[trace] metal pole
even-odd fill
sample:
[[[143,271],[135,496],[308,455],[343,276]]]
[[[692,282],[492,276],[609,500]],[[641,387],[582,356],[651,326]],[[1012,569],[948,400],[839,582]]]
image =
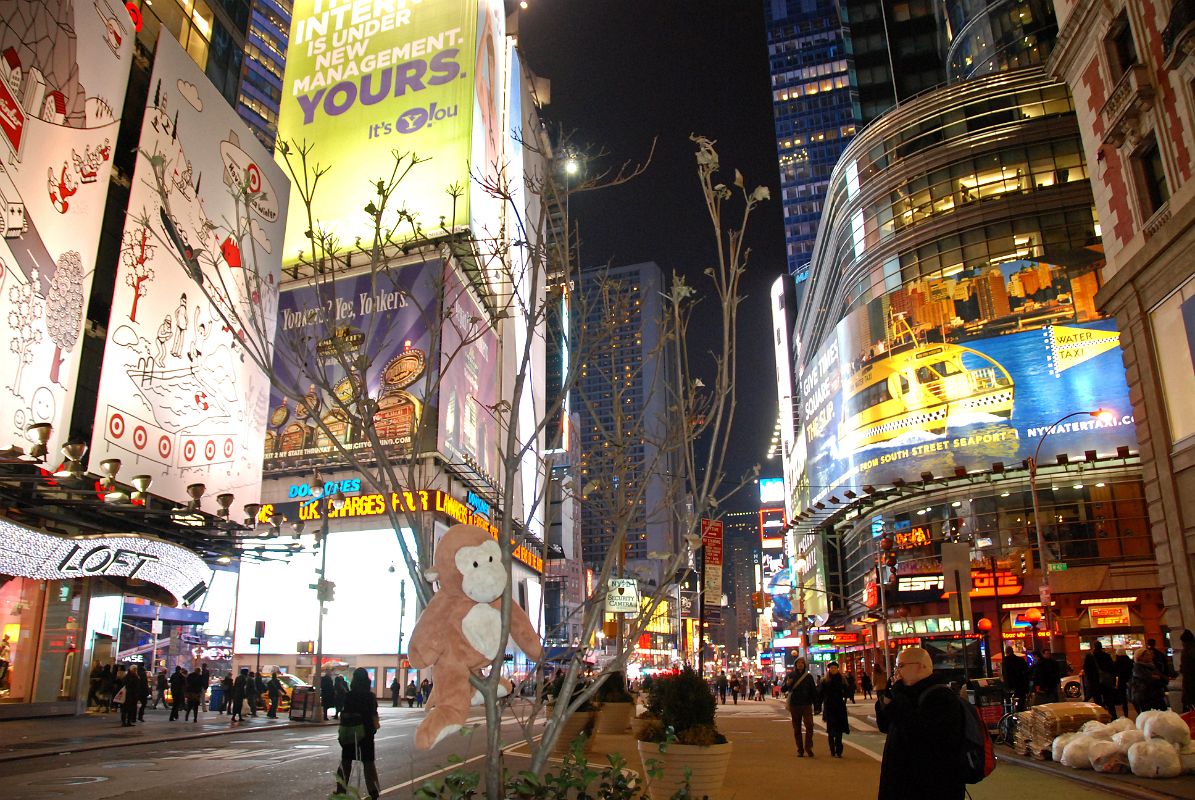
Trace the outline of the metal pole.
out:
[[[701,561],[698,576],[698,587],[699,621],[697,636],[697,673],[704,678],[704,637],[705,615],[705,601],[704,597],[706,576],[705,571],[705,548],[704,541],[699,551]]]
[[[399,677],[402,667],[402,657],[401,659],[403,636],[403,627],[405,607],[405,581],[400,579],[400,609],[397,652],[396,657],[396,677]],[[400,681],[400,686],[405,686],[405,680],[406,676],[402,675]]]
[[[890,639],[887,604],[887,586],[883,582],[879,582],[878,587],[881,603],[881,610],[883,618],[884,628],[884,641],[883,650],[886,676],[887,680],[891,680],[892,672]],[[880,571],[880,567],[876,566],[876,573],[877,579],[881,578]]]
[[[964,619],[964,606],[966,599],[962,591],[961,578],[958,570],[954,570],[954,580],[955,594],[957,601],[959,629],[962,638],[963,660],[964,686],[969,682],[968,645],[967,633]]]
[[[257,637],[257,646],[256,665],[256,669],[255,676],[260,675],[261,671],[261,637]]]
[[[324,607],[324,593],[321,589],[318,593],[319,603],[319,615],[318,619],[316,652],[312,684],[318,694],[320,681],[323,650],[322,646]],[[328,508],[324,507],[321,511],[322,517],[320,538],[321,542],[321,561],[317,585],[322,586],[326,578],[326,557],[328,546],[327,536],[328,532]],[[317,702],[317,708],[322,708],[322,704]]]

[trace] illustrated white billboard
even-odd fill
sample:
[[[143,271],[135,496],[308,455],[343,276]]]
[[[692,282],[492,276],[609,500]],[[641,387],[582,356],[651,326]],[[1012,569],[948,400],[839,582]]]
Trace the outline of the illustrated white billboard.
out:
[[[116,140],[132,57],[134,31],[128,10],[116,0],[24,3],[0,1],[0,331],[3,377],[0,381],[0,449],[15,444],[28,448],[28,426],[46,422],[54,427],[48,448],[53,461],[67,437],[82,346],[85,307],[90,292]]]
[[[122,242],[98,398],[90,465],[110,457],[123,459],[121,478],[141,473],[153,476],[152,493],[185,502],[188,484],[205,484],[205,496],[232,492],[238,505],[259,500],[269,381],[258,362],[271,356],[289,181],[280,168],[178,43],[165,31],[159,38]],[[238,321],[260,322],[259,330],[243,330]]]

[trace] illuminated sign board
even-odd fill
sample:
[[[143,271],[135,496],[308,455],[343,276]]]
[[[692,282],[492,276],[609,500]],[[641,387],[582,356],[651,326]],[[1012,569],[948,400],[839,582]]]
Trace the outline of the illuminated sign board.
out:
[[[133,579],[158,586],[170,593],[178,603],[192,590],[205,584],[211,573],[206,564],[193,551],[169,543],[132,534],[74,538],[55,536],[0,519],[0,561],[6,574],[40,580],[63,580],[94,577]]]
[[[322,521],[321,505],[329,520],[371,517],[385,514],[388,507],[397,512],[437,512],[457,522],[476,526],[488,532],[496,539],[499,533],[498,528],[488,519],[478,514],[465,503],[440,490],[392,491],[388,497],[383,494],[371,494],[346,497],[344,505],[339,509],[332,508],[327,498],[321,502],[299,504],[296,519],[304,521]],[[512,556],[537,572],[543,571],[543,557],[523,545],[516,545]],[[277,504],[268,503],[262,505],[257,514],[257,522],[268,523],[272,516],[292,511]]]
[[[489,502],[472,491],[468,491],[465,503],[476,513],[488,518],[491,514],[491,507]]]
[[[944,598],[945,588],[944,576],[940,574],[923,574],[921,575],[902,575],[898,577],[896,589],[902,602],[908,603],[938,600]],[[972,589],[969,593],[970,597],[1014,596],[1021,593],[1022,587],[1019,577],[1010,571],[1000,570],[994,574],[989,570],[972,570]]]
[[[136,178],[132,181],[115,279],[118,290],[111,305],[90,452],[92,470],[105,459],[118,458],[152,478],[153,492],[181,503],[190,500],[189,486],[203,485],[208,499],[227,492],[243,503],[256,503],[260,497],[262,458],[270,377],[260,363],[272,349],[289,178],[170,31],[159,33],[136,157]]]
[[[784,508],[774,508],[770,509],[759,509],[759,522],[761,538],[761,545],[763,549],[782,549],[784,545],[784,535],[783,530],[786,523]]]
[[[930,529],[924,526],[912,526],[905,530],[896,530],[893,534],[893,540],[898,550],[908,550],[932,545],[932,535]]]
[[[1115,319],[1102,318],[1095,306],[1100,261],[1051,262],[1023,259],[973,264],[949,276],[919,277],[891,288],[850,311],[820,341],[806,342],[797,379],[808,456],[795,507],[805,508],[849,490],[862,494],[864,486],[889,484],[928,469],[938,476],[995,460],[1014,464],[1031,455],[1048,430],[1053,452],[1081,457],[1087,449],[1105,455],[1137,442]],[[1052,423],[1075,409],[1113,409],[1113,419],[1076,418],[1052,428]]]
[[[328,496],[339,491],[346,494],[359,492],[361,488],[361,481],[358,477],[339,481],[329,481],[325,483],[319,496]],[[312,487],[306,483],[291,484],[288,490],[288,498],[296,499],[313,498]]]
[[[0,383],[0,442],[26,444],[29,425],[47,423],[51,426],[47,449],[54,460],[70,434],[78,370],[83,356],[84,329],[121,118],[134,52],[134,27],[121,2],[113,0],[60,0],[25,4],[5,3],[0,18],[0,187],[0,317],[5,322],[4,381]],[[123,280],[111,294],[113,307],[126,302],[133,294]]]
[[[857,644],[861,641],[859,632],[830,632],[815,634],[815,640],[818,644],[847,645]]]
[[[785,497],[784,482],[782,478],[761,478],[758,480],[760,503],[762,506],[782,505]]]
[[[390,170],[393,150],[419,156],[406,181],[402,206],[425,230],[462,228],[470,223],[474,204],[485,202],[469,190],[476,183],[470,169],[486,176],[504,162],[503,99],[506,93],[506,50],[503,5],[495,0],[423,0],[419,2],[349,2],[345,0],[299,0],[294,4],[278,124],[280,140],[318,142],[312,157],[333,168],[322,174],[312,213],[322,231],[345,243],[373,240],[373,217],[360,211],[369,201],[369,182]],[[292,259],[304,245],[308,217],[295,194],[285,253]],[[395,237],[414,235],[398,223],[397,205],[393,217],[382,218],[383,230],[394,229]],[[465,187],[464,194],[448,195],[451,185]]]
[[[1090,619],[1094,627],[1126,626],[1132,624],[1128,605],[1113,605],[1111,606],[1090,606],[1088,610]]]

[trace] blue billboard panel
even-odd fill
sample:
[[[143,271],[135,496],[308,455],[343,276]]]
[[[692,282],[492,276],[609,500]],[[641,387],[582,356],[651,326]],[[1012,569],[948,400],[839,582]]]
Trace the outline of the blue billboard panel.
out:
[[[1062,268],[1038,262],[1018,262],[941,280],[916,282],[878,298],[845,318],[801,374],[802,403],[808,454],[804,484],[798,492],[802,507],[848,489],[915,480],[924,472],[947,477],[960,467],[970,470],[988,469],[996,460],[1015,465],[1032,454],[1049,431],[1042,459],[1063,453],[1080,457],[1089,449],[1107,455],[1123,445],[1136,446],[1135,431],[1115,321],[1100,318],[1094,308],[1095,279],[1091,268],[1072,275]],[[1072,412],[1108,410],[1100,419],[1080,413],[1051,429],[1052,424]]]

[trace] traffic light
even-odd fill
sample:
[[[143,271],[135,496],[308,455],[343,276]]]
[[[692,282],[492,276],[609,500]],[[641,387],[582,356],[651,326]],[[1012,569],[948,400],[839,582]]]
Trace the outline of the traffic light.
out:
[[[330,602],[334,600],[334,595],[335,583],[322,578],[316,583],[317,597],[320,602]]]
[[[763,610],[765,607],[764,596],[764,592],[753,592],[751,596],[753,607],[757,610]]]

